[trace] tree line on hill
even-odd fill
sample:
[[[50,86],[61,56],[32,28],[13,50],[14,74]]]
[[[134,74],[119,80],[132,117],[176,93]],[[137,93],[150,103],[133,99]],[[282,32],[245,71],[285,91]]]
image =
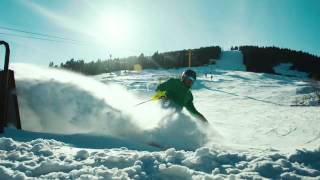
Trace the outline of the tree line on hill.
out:
[[[143,53],[138,56],[133,56],[125,58],[117,58],[106,60],[101,60],[86,62],[83,60],[76,60],[72,59],[60,64],[60,66],[56,65],[52,62],[50,62],[49,66],[67,69],[89,75],[95,75],[114,71],[125,70],[134,70],[135,65],[139,65],[142,69],[173,68],[188,67],[188,50],[179,50],[181,51],[164,52],[162,53],[156,52],[151,56],[145,56]],[[275,75],[274,67],[282,63],[291,63],[292,65],[291,69],[309,73],[311,77],[320,80],[320,57],[301,51],[297,51],[285,48],[273,47],[245,46],[236,46],[231,48],[231,50],[240,50],[243,54],[243,61],[247,71],[255,72],[274,73]],[[212,59],[219,60],[221,53],[221,48],[218,46],[212,46],[196,49],[191,49],[192,57],[191,66],[201,66],[212,63]]]
[[[317,78],[315,79],[320,79],[320,57],[301,51],[297,51],[285,48],[273,47],[244,46],[237,47],[232,47],[231,50],[240,50],[243,54],[243,60],[246,67],[247,71],[255,72],[274,73],[275,75],[274,67],[282,63],[289,63],[293,65],[290,69],[304,72],[309,73],[310,77]]]
[[[88,75],[95,75],[114,71],[125,70],[134,70],[135,65],[138,65],[144,69],[173,68],[188,67],[188,50],[183,50],[179,51],[165,52],[162,53],[156,52],[151,56],[145,56],[143,53],[138,56],[133,56],[125,58],[117,58],[106,60],[101,60],[86,62],[83,60],[79,60],[71,59],[65,62],[60,64],[60,66],[56,65],[52,62],[50,62],[49,67],[53,67],[66,69],[82,73]],[[191,49],[192,57],[191,66],[202,66],[210,63],[210,60],[215,59],[219,59],[221,52],[221,48],[218,46],[213,46],[209,47],[204,47],[197,49]]]

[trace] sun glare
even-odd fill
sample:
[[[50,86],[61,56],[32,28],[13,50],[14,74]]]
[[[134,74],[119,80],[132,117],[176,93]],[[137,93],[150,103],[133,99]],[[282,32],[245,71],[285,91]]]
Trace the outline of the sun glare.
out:
[[[120,17],[115,17],[111,16],[106,19],[106,25],[105,30],[110,34],[117,37],[120,37],[127,33],[126,31],[128,23],[124,18]]]
[[[131,43],[132,42],[133,34],[131,33],[133,29],[134,29],[132,24],[127,15],[118,13],[113,13],[115,14],[110,14],[104,15],[96,22],[97,24],[96,28],[98,29],[95,34],[96,34],[99,41],[102,41],[107,44],[113,47],[117,47],[121,45],[127,45]]]

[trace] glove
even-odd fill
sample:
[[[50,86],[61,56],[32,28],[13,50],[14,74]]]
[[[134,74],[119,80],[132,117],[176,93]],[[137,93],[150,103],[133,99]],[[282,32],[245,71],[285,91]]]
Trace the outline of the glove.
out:
[[[151,98],[154,100],[156,100],[166,98],[166,91],[156,91],[156,94]]]

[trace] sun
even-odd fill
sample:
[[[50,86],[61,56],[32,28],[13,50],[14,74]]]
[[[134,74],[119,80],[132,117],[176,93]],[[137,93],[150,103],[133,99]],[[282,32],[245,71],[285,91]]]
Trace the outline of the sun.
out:
[[[128,30],[128,23],[126,19],[120,16],[111,16],[106,18],[106,23],[105,30],[111,35],[117,37],[115,38],[119,38],[128,33],[127,28]]]
[[[132,31],[134,28],[128,15],[124,14],[117,13],[113,13],[111,14],[107,14],[102,16],[97,22],[98,25],[94,28],[98,29],[96,31],[97,38],[101,41],[105,42],[109,45],[114,47],[116,46],[120,46],[127,45],[131,43],[132,35],[133,37]]]

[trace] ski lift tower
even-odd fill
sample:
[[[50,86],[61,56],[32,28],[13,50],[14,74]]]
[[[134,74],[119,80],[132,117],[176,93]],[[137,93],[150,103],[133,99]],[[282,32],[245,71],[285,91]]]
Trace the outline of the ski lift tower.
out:
[[[21,129],[21,124],[19,112],[18,103],[16,92],[15,80],[14,75],[14,71],[10,70],[9,69],[9,62],[10,50],[9,45],[7,42],[3,41],[0,40],[0,46],[4,44],[5,50],[5,57],[4,68],[0,73],[0,133],[4,133],[4,127],[8,125],[9,124],[14,124],[17,129]]]

